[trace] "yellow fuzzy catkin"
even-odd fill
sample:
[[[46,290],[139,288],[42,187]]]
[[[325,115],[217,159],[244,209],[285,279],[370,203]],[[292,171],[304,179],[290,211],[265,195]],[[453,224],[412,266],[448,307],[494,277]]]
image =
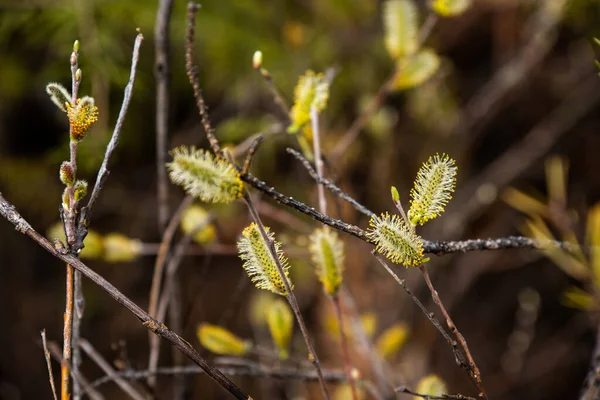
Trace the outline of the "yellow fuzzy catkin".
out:
[[[344,250],[343,243],[339,238],[337,234],[327,227],[317,229],[311,234],[310,239],[309,250],[311,254],[312,260],[316,267],[316,272],[319,279],[323,285],[325,292],[330,295],[336,295],[343,280],[344,256]]]
[[[280,275],[274,258],[270,250],[269,245],[263,238],[259,228],[256,223],[253,223],[242,231],[242,238],[237,242],[239,256],[244,262],[243,266],[250,278],[257,288],[268,290],[274,293],[285,296],[288,294],[281,276]],[[265,227],[266,232],[271,241],[273,239],[277,257],[291,286],[288,269],[289,269],[288,261],[281,249],[281,243],[274,241],[274,236],[269,230],[269,228]]]
[[[308,70],[304,75],[300,77],[294,91],[294,104],[290,113],[291,125],[288,129],[288,133],[295,133],[304,128],[310,120],[310,115],[311,107],[315,107],[318,111],[322,111],[326,106],[329,94],[329,84],[325,79],[322,73],[316,74],[313,70]]]
[[[294,323],[294,317],[287,303],[281,299],[277,299],[268,306],[267,313],[267,321],[270,333],[279,352],[279,357],[283,360],[288,358],[289,354],[289,346],[291,341]]]
[[[454,17],[459,15],[465,12],[472,4],[472,0],[433,0],[431,3],[431,7],[434,12],[443,17]]]
[[[384,43],[388,52],[393,59],[398,59],[407,55],[411,55],[417,51],[419,45],[418,40],[418,33],[419,29],[418,22],[418,12],[415,3],[411,0],[388,0],[383,5]]]
[[[419,266],[426,261],[423,256],[423,241],[405,221],[400,216],[384,213],[379,217],[373,216],[370,221],[370,228],[367,234],[368,238],[376,244],[376,250],[394,263],[401,264],[407,267]]]
[[[71,140],[75,142],[81,141],[85,136],[90,127],[98,120],[98,109],[95,105],[93,97],[85,96],[82,98],[77,100],[75,106],[71,103],[66,103],[65,105],[71,129]]]
[[[220,326],[204,323],[199,326],[197,330],[197,337],[203,347],[216,354],[232,356],[243,356],[248,352],[251,346],[245,341],[232,333],[228,330]]]
[[[422,225],[428,221],[437,217],[444,212],[444,208],[452,197],[456,182],[457,167],[454,160],[445,154],[440,155],[436,154],[427,161],[420,169],[416,178],[414,187],[411,191],[411,206],[408,213],[408,218],[413,225],[417,224]]]
[[[193,147],[182,146],[172,150],[173,161],[166,164],[171,180],[185,189],[188,194],[210,203],[230,203],[243,195],[244,185],[236,168],[226,160],[214,157],[211,152]]]

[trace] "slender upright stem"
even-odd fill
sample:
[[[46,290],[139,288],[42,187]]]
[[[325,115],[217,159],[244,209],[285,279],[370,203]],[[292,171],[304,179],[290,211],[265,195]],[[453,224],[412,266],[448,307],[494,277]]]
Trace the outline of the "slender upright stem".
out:
[[[319,377],[319,381],[324,399],[329,400],[329,395],[320,365],[320,363],[304,322],[297,300],[292,290],[290,283],[280,262],[275,247],[273,240],[269,237],[257,211],[247,191],[245,191],[243,197],[251,215],[259,228],[262,237],[269,246],[270,251],[286,290],[286,297],[294,313],[307,347],[310,356],[310,360],[314,366]]]
[[[325,185],[320,180],[324,176],[323,165],[323,161],[320,142],[320,131],[318,110],[315,106],[311,106],[310,114],[313,136],[313,149],[314,153],[317,178],[316,178],[318,194],[319,210],[322,214],[327,215],[327,200],[325,194]],[[350,356],[345,334],[341,309],[338,295],[330,296],[334,308],[340,332],[340,337],[345,369],[350,386],[353,400],[357,400],[357,395],[355,381],[352,375],[352,368],[350,360]]]
[[[330,297],[332,303],[334,308],[337,321],[340,333],[340,338],[342,350],[344,361],[344,367],[347,379],[349,383],[351,389],[352,399],[357,400],[358,398],[356,390],[356,385],[348,344],[344,327],[343,318],[343,314],[341,309],[339,295],[337,294]]]
[[[160,231],[164,230],[168,220],[169,209],[168,204],[168,191],[169,183],[167,173],[165,166],[168,140],[169,98],[170,61],[169,46],[169,29],[173,5],[173,0],[159,0],[159,8],[156,16],[155,27],[155,66],[156,88],[156,153],[157,175],[158,222]]]
[[[323,177],[323,161],[321,152],[320,137],[319,116],[317,108],[311,105],[311,110],[310,112],[313,136],[313,145],[316,169],[318,177]],[[320,212],[325,215],[327,214],[327,203],[325,193],[325,186],[321,182],[317,181],[319,205]]]
[[[64,315],[63,334],[63,353],[61,365],[61,400],[70,400],[69,379],[69,371],[72,354],[71,342],[73,317],[73,269],[71,265],[67,263],[66,274],[66,303]]]
[[[74,301],[84,304],[81,292],[81,286],[75,287],[75,281],[74,272],[72,266],[68,264],[66,266],[66,300],[63,325],[63,359],[61,363],[61,400],[70,400],[70,387],[69,368],[73,368],[76,372],[80,362],[79,351],[75,350],[76,354],[75,361],[72,365],[73,343],[74,338],[76,348],[79,335],[79,315],[74,315]],[[66,214],[63,219],[68,248],[70,249],[75,245],[76,237],[75,238],[77,206],[74,194],[74,187],[72,184],[68,189],[68,209],[62,211]],[[71,104],[75,106],[77,102],[80,79],[77,75],[78,67],[78,51],[75,47],[70,59],[72,82]],[[78,143],[70,139],[70,165],[73,171],[73,175],[76,179],[77,165],[76,157],[77,153]],[[74,387],[77,399],[79,396],[80,388],[78,383],[74,382]],[[76,318],[76,326],[75,333],[73,328],[74,322]],[[72,135],[72,127],[70,127],[70,138]],[[79,310],[82,314],[83,307]],[[77,279],[81,280],[78,275]],[[74,293],[77,288],[78,292]]]

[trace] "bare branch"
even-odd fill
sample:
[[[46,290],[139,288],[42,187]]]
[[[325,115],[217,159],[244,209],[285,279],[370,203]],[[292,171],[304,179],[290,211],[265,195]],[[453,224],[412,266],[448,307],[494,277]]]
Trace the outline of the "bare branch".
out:
[[[20,215],[12,204],[7,201],[0,192],[0,214],[15,225],[17,229],[31,238],[47,251],[59,259],[70,265],[99,286],[119,303],[133,313],[147,329],[167,340],[206,372],[206,374],[239,399],[249,399],[247,395],[217,369],[207,363],[189,343],[170,330],[161,322],[152,317],[102,277],[84,264],[75,256],[58,250],[45,238],[34,230]]]
[[[220,157],[224,157],[221,148],[215,136],[215,132],[211,125],[207,108],[200,87],[198,73],[198,68],[194,63],[194,45],[195,23],[196,13],[201,6],[192,2],[188,2],[187,7],[187,15],[188,21],[186,39],[186,69],[189,80],[193,88],[194,95],[204,129],[213,152]]]

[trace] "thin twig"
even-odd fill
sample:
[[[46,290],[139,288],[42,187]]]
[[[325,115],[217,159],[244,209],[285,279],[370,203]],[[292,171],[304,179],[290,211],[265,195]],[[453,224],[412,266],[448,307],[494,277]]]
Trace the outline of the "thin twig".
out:
[[[41,330],[42,345],[43,349],[48,371],[49,380],[54,400],[58,400],[57,395],[52,367],[51,362],[51,356],[47,346],[46,333],[45,329]]]
[[[423,275],[427,285],[431,293],[433,300],[444,316],[447,325],[450,330],[456,337],[468,361],[468,367],[467,371],[472,382],[478,391],[478,398],[487,399],[482,383],[481,374],[471,354],[466,341],[449,315],[431,281],[425,265],[421,265],[420,270]]]
[[[464,367],[469,367],[464,356],[460,351],[456,340],[452,339],[439,322],[433,313],[428,311],[427,309],[407,285],[404,279],[399,278],[398,276],[390,267],[380,254],[373,252],[373,254],[379,262],[394,279],[398,283],[427,318],[438,331],[450,346],[454,355],[457,364]]]
[[[87,379],[82,375],[80,371],[75,371],[72,369],[69,370],[70,374],[73,381],[78,383],[82,388],[82,393],[87,393],[91,400],[104,400],[104,397],[95,388],[91,387]],[[61,350],[58,344],[54,342],[48,342],[48,349],[51,355],[57,362],[62,363],[62,359]]]
[[[288,279],[278,257],[273,240],[269,237],[257,211],[253,204],[251,198],[246,190],[243,197],[251,215],[258,226],[264,241],[268,243],[272,258],[275,262],[278,271],[286,290],[286,297],[294,313],[310,355],[310,360],[313,364],[319,377],[319,381],[324,399],[329,400],[329,395],[322,373],[319,360],[313,346],[302,316],[300,312],[299,306]]]
[[[373,212],[358,202],[349,195],[343,191],[337,186],[334,183],[318,174],[308,160],[300,153],[294,149],[287,147],[286,151],[300,161],[311,177],[330,191],[353,206],[356,210],[369,217],[375,215]]]
[[[261,76],[266,84],[273,98],[274,102],[278,109],[282,123],[283,123],[287,126],[290,125],[291,121],[289,114],[289,109],[284,98],[280,92],[275,84],[269,71],[261,66],[256,66],[255,69]]]
[[[254,156],[259,147],[264,139],[262,135],[257,135],[253,140],[247,153],[243,166],[242,173],[246,174],[249,170]]]
[[[192,86],[197,106],[208,141],[215,155],[223,157],[221,148],[215,136],[214,130],[211,126],[207,108],[200,87],[198,73],[198,68],[194,63],[194,41],[196,13],[201,6],[192,2],[188,2],[187,7],[187,23],[186,46],[186,70],[188,78]]]
[[[344,362],[346,376],[350,386],[352,398],[353,400],[357,400],[358,398],[356,390],[356,384],[354,376],[354,370],[352,365],[348,343],[346,335],[344,328],[343,319],[343,315],[340,304],[339,295],[330,296],[332,304],[334,308],[337,321],[340,333],[340,339],[342,351]]]
[[[111,366],[95,349],[86,339],[80,339],[80,345],[83,350],[104,372],[108,376],[128,395],[135,400],[145,400],[145,397],[134,388],[131,384],[121,377],[115,375],[116,371]]]
[[[99,286],[119,303],[133,313],[147,329],[169,341],[206,372],[206,374],[239,399],[249,399],[247,395],[217,369],[206,362],[190,344],[168,328],[161,322],[151,316],[102,277],[84,264],[75,256],[55,248],[49,241],[33,229],[29,223],[19,214],[15,207],[6,200],[0,192],[0,214],[15,226],[18,231],[30,237],[48,252],[64,262],[70,265]]]
[[[443,394],[439,396],[423,394],[413,391],[404,386],[402,386],[395,388],[395,393],[414,395],[412,396],[420,397],[426,400],[475,400],[477,399],[459,394],[454,394],[456,395],[448,394]]]
[[[164,230],[168,220],[169,209],[168,204],[168,194],[169,182],[165,166],[168,141],[169,99],[170,60],[169,45],[170,39],[169,30],[173,4],[173,0],[159,0],[159,5],[155,23],[155,66],[156,88],[156,148],[157,182],[158,218],[159,228],[161,232]]]
[[[110,142],[107,146],[102,164],[98,172],[95,184],[89,201],[86,206],[82,210],[82,214],[80,218],[80,225],[89,226],[89,222],[93,207],[98,198],[100,192],[110,172],[107,168],[108,163],[119,141],[120,134],[129,106],[132,94],[136,76],[136,70],[139,57],[139,52],[141,44],[144,38],[142,33],[138,33],[135,40],[132,55],[132,61],[129,80],[125,88],[123,100]]]
[[[73,314],[73,299],[74,295],[73,290],[73,267],[67,262],[66,275],[66,302],[64,315],[63,334],[63,351],[61,367],[61,400],[69,400],[70,396],[69,383],[69,373],[72,356],[72,344],[71,340],[72,336]]]
[[[315,370],[282,367],[274,368],[270,368],[256,363],[252,366],[244,365],[245,366],[220,365],[218,362],[214,364],[224,373],[231,376],[239,376],[260,377],[285,380],[288,379],[293,379],[305,381],[318,381],[318,376]],[[180,375],[203,374],[204,370],[194,365],[188,366],[159,368],[153,371],[149,370],[135,371],[136,370],[121,371],[114,374],[114,376],[104,376],[91,383],[91,386],[95,388],[109,382],[113,381],[115,376],[131,380],[137,380],[146,379],[151,375]],[[323,370],[324,379],[333,383],[342,383],[346,382],[346,377],[343,371]]]

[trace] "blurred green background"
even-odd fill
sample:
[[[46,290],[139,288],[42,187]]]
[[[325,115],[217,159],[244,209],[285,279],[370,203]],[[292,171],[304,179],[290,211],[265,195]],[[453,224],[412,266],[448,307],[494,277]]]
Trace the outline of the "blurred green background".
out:
[[[435,152],[446,152],[456,159],[459,169],[457,191],[446,215],[420,232],[429,240],[449,240],[517,235],[524,218],[500,199],[508,185],[542,197],[546,194],[545,160],[553,154],[568,159],[568,203],[576,235],[583,237],[587,212],[600,198],[599,78],[593,62],[600,50],[591,40],[600,34],[600,1],[588,0],[475,0],[473,7],[460,17],[439,20],[425,44],[442,56],[442,67],[434,77],[418,88],[391,94],[357,139],[327,172],[347,191],[375,212],[394,211],[388,187],[397,186],[405,203],[419,165]],[[80,92],[95,97],[101,118],[81,146],[78,155],[79,176],[93,182],[115,123],[129,73],[131,53],[137,27],[144,35],[134,92],[119,146],[110,163],[111,174],[95,210],[92,227],[103,235],[115,231],[148,244],[160,242],[156,209],[154,30],[157,1],[109,1],[0,0],[0,190],[41,233],[57,222],[62,187],[57,174],[60,163],[68,158],[68,126],[66,118],[49,100],[44,88],[49,81],[70,86],[69,58],[75,38],[81,42],[80,61],[84,76]],[[337,69],[328,104],[321,117],[324,154],[329,153],[395,68],[384,46],[380,1],[367,0],[204,1],[197,18],[196,55],[201,83],[217,135],[223,144],[234,145],[278,122],[271,94],[251,63],[254,50],[263,50],[263,64],[290,105],[296,80],[307,70]],[[469,343],[492,399],[577,399],[594,348],[597,313],[561,305],[561,294],[571,286],[586,287],[534,251],[519,250],[434,257],[430,264],[437,288]],[[0,222],[0,303],[3,313],[0,335],[0,399],[50,398],[47,378],[38,332],[45,327],[50,340],[61,341],[64,300],[64,266],[16,231],[8,223]],[[441,375],[453,393],[473,394],[465,374],[457,367],[446,344],[369,254],[370,248],[350,237],[344,237],[347,247],[346,284],[357,300],[358,310],[376,314],[378,334],[399,320],[411,326],[408,343],[390,362],[397,383],[413,387],[427,372]],[[186,257],[180,270],[183,335],[199,348],[194,338],[198,322],[219,323],[243,337],[253,337],[248,305],[257,292],[248,282],[235,254]],[[119,358],[125,345],[127,367],[143,369],[148,361],[147,333],[135,319],[90,282],[85,281],[86,310],[81,332],[109,361]],[[266,223],[300,255],[291,259],[296,290],[325,367],[342,367],[339,352],[325,326],[330,307],[315,279],[304,251],[306,230],[318,225],[298,214],[300,230],[267,212]],[[185,2],[175,0],[171,25],[171,66],[169,148],[185,143],[208,147],[184,68]],[[251,172],[286,194],[317,207],[314,182],[284,148],[298,146],[292,136],[282,133],[267,138],[256,158]],[[146,309],[154,259],[150,253],[131,262],[113,263],[90,259],[86,263]],[[520,291],[532,287],[541,299],[534,331],[517,373],[503,363],[515,325]],[[238,378],[234,380],[257,398],[311,398],[318,395],[317,385]],[[232,246],[249,220],[242,203],[215,208],[218,243]],[[207,377],[188,378],[189,399],[227,398]],[[369,221],[346,205],[332,207],[332,215],[366,228]],[[399,269],[423,301],[430,298],[416,270]],[[181,188],[171,185],[169,205],[172,213],[184,196]],[[113,383],[101,387],[107,399],[127,398]],[[170,398],[172,378],[159,379],[159,398]],[[84,357],[83,373],[93,380],[103,373]],[[161,364],[170,365],[171,352],[164,343]],[[293,347],[301,359],[305,353],[300,339]],[[418,1],[423,21],[427,13],[427,3]],[[369,366],[358,357],[357,365],[367,371]]]

